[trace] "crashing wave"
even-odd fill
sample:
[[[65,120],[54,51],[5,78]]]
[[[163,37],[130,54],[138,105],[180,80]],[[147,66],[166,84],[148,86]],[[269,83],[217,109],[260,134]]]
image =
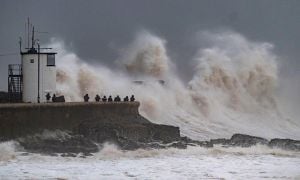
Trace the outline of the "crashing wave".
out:
[[[167,53],[166,40],[147,32],[143,32],[138,34],[132,43],[122,53],[118,61],[123,68],[113,70],[101,65],[91,65],[78,58],[76,54],[66,50],[63,42],[54,40],[51,45],[58,50],[58,62],[57,85],[58,92],[65,95],[67,101],[82,101],[83,94],[88,93],[92,97],[96,95],[119,95],[124,97],[133,93],[141,103],[140,112],[153,122],[179,126],[183,135],[186,135],[194,139],[205,139],[231,136],[234,132],[260,136],[267,138],[279,137],[294,138],[300,138],[298,131],[299,127],[297,121],[286,120],[284,112],[278,106],[279,101],[276,92],[278,84],[278,58],[272,51],[273,45],[269,43],[252,42],[241,35],[233,32],[215,33],[202,33],[202,37],[208,42],[206,48],[200,48],[194,58],[194,74],[191,80],[184,82],[178,77],[175,67]],[[138,85],[134,82],[138,78],[148,82]],[[165,82],[163,86],[157,81],[161,79]]]

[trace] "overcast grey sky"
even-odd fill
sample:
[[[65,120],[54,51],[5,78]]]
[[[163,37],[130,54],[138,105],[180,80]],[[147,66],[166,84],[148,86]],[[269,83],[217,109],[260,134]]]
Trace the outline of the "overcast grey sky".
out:
[[[50,32],[39,37],[44,42],[48,42],[50,37],[57,37],[63,39],[67,45],[81,57],[87,61],[98,61],[108,66],[112,66],[118,54],[113,47],[122,47],[131,42],[136,32],[143,28],[166,39],[168,50],[177,64],[183,67],[180,71],[183,76],[190,66],[184,66],[195,54],[196,48],[192,42],[197,32],[204,30],[208,31],[222,29],[230,29],[239,33],[253,41],[266,41],[275,45],[274,51],[286,61],[284,69],[299,76],[300,68],[300,0],[294,0],[179,0],[50,0],[26,0],[1,0],[0,5],[0,54],[18,53],[18,37],[24,34],[25,22],[28,16],[39,31],[45,31]],[[7,64],[20,63],[20,55],[0,56],[0,90],[7,90]]]

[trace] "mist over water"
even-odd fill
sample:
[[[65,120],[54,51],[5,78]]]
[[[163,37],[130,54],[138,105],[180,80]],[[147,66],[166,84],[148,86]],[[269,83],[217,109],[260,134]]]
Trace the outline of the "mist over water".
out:
[[[242,133],[270,138],[279,137],[300,139],[299,122],[295,119],[290,119],[283,109],[276,92],[279,84],[278,69],[278,58],[272,51],[273,45],[269,43],[253,42],[247,39],[240,34],[233,32],[212,33],[204,32],[199,34],[205,45],[200,47],[192,60],[194,64],[193,76],[187,83],[181,80],[176,72],[176,65],[168,55],[167,40],[143,30],[137,34],[132,43],[122,49],[119,57],[116,61],[116,68],[112,69],[100,64],[87,64],[73,52],[67,50],[63,42],[56,39],[52,39],[51,46],[58,51],[57,58],[57,89],[59,94],[65,95],[67,101],[82,101],[85,93],[89,94],[92,99],[96,94],[102,95],[123,96],[134,94],[137,100],[141,102],[140,113],[154,122],[179,126],[182,134],[195,139],[204,139],[230,136],[234,133]],[[144,81],[141,85],[133,81]],[[157,80],[165,80],[163,85]]]

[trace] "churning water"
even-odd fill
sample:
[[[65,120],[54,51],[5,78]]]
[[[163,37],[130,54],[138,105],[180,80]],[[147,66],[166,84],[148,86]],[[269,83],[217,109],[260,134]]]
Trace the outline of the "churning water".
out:
[[[122,49],[119,57],[116,61],[116,68],[112,69],[100,64],[89,64],[82,60],[74,53],[66,50],[63,41],[52,40],[51,46],[58,50],[57,65],[57,88],[59,94],[65,95],[67,101],[82,101],[83,94],[88,93],[92,98],[96,95],[117,95],[124,96],[134,94],[137,100],[141,102],[140,113],[153,122],[179,126],[183,135],[199,140],[214,138],[227,138],[236,133],[240,133],[270,138],[287,138],[300,139],[300,127],[299,118],[286,113],[285,109],[286,102],[290,100],[280,96],[285,88],[280,87],[279,66],[280,58],[273,53],[273,45],[269,43],[253,42],[235,32],[211,33],[201,33],[201,39],[206,45],[200,47],[193,59],[193,68],[185,71],[193,71],[193,76],[185,83],[179,76],[175,62],[168,55],[166,40],[143,30],[138,34],[131,44]],[[286,151],[260,146],[248,148],[228,148],[216,147],[209,149],[197,147],[190,147],[185,150],[172,149],[162,150],[141,150],[126,152],[118,150],[116,146],[108,144],[98,153],[86,158],[80,158],[52,157],[34,154],[24,154],[15,142],[0,143],[0,178],[7,179],[35,179],[46,178],[79,179],[195,179],[247,179],[251,178],[258,179],[300,179],[300,153]],[[134,81],[144,81],[138,84]]]

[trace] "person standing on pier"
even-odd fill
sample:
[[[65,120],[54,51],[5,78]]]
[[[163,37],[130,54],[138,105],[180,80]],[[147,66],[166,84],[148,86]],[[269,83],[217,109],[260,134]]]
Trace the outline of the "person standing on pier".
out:
[[[89,95],[87,93],[84,97],[84,102],[88,102],[89,100]]]
[[[49,102],[51,97],[49,91],[46,95],[46,99],[48,103]]]
[[[130,99],[131,102],[135,101],[135,98],[133,94]]]
[[[101,98],[100,97],[98,94],[95,96],[95,101],[98,102],[99,102]]]
[[[106,96],[103,96],[102,101],[104,102],[108,101],[107,100]]]
[[[112,96],[109,96],[108,101],[108,102],[112,102],[113,101]]]

